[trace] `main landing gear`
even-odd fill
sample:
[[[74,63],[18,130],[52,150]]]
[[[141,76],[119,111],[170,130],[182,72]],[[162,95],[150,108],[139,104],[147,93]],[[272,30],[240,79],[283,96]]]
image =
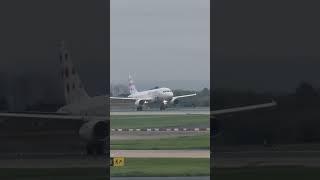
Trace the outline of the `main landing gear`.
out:
[[[138,106],[137,109],[137,111],[142,111],[143,110],[142,106]]]
[[[161,111],[165,110],[166,106],[162,103],[160,106],[160,111]]]

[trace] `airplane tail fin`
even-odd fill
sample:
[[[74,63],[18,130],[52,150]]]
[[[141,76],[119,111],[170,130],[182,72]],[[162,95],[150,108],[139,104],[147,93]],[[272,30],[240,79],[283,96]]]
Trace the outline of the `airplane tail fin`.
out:
[[[138,92],[135,86],[132,78],[130,74],[129,77],[129,90],[130,94],[134,94],[134,93]]]
[[[65,44],[63,40],[60,45],[60,55],[61,75],[63,80],[64,88],[64,92],[66,103],[67,104],[79,103],[81,101],[85,99],[88,99],[89,97],[85,89],[84,88],[82,83],[77,72],[76,71],[71,59],[70,55],[65,46]]]

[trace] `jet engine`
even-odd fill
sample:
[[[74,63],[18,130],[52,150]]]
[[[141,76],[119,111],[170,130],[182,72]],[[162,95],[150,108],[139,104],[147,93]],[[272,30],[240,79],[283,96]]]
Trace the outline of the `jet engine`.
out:
[[[167,100],[164,100],[163,103],[165,106],[169,103],[168,102]]]
[[[143,100],[139,100],[139,99],[135,101],[135,105],[137,106],[141,106],[146,102]]]
[[[106,121],[98,120],[90,120],[82,125],[79,130],[79,133],[80,137],[88,142],[102,141],[105,140],[108,134],[109,127]]]
[[[171,104],[175,105],[179,103],[179,100],[174,98],[170,100],[170,104]]]
[[[89,155],[94,154],[101,155],[105,155],[106,153],[106,144],[108,139],[107,139],[109,128],[107,121],[99,120],[90,120],[82,125],[79,130],[79,134],[81,138],[87,142],[86,146],[87,154]]]

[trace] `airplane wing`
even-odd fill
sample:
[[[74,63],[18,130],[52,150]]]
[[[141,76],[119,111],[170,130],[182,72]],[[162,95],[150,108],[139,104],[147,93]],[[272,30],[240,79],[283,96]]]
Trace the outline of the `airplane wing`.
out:
[[[153,99],[150,98],[137,98],[123,97],[110,97],[110,99],[117,100],[141,100],[148,101]]]
[[[195,96],[196,94],[195,93],[193,94],[184,95],[178,96],[174,96],[173,99],[175,99],[187,97]]]
[[[273,101],[269,103],[268,103],[253,105],[240,107],[224,109],[211,111],[211,115],[218,115],[232,113],[246,111],[258,109],[267,108],[272,107],[277,105],[278,104],[274,101]]]
[[[110,99],[119,100],[138,100],[136,98],[122,97],[110,97]]]

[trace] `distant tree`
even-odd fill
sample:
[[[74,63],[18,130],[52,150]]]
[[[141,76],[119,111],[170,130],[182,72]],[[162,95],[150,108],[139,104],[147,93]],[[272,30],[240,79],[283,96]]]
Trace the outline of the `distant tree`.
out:
[[[199,95],[204,96],[210,96],[210,92],[208,88],[204,88],[203,90],[199,92]]]
[[[125,85],[119,84],[115,84],[117,85],[111,85],[111,89],[110,92],[112,95],[113,96],[118,96],[122,94],[129,94],[128,87]]]

